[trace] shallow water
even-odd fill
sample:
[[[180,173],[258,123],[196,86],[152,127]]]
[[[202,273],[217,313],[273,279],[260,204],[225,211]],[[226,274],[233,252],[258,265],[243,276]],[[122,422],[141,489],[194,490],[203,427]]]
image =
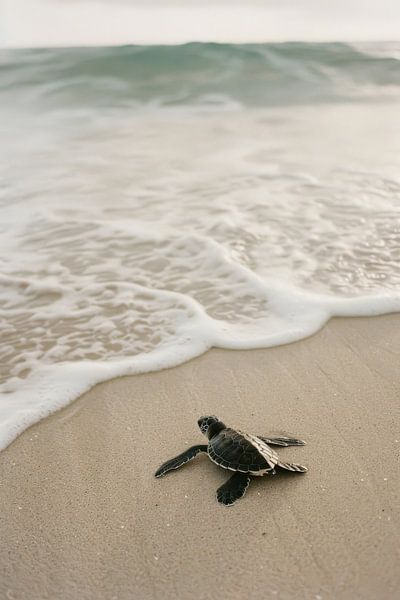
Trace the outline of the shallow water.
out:
[[[0,229],[0,386],[0,446],[4,446],[28,425],[70,401],[97,382],[119,375],[174,366],[215,346],[227,348],[267,347],[303,338],[317,331],[333,315],[371,315],[400,310],[400,198],[399,49],[394,45],[293,44],[235,46],[192,43],[182,47],[51,50],[2,52],[0,66],[0,107],[2,114]]]

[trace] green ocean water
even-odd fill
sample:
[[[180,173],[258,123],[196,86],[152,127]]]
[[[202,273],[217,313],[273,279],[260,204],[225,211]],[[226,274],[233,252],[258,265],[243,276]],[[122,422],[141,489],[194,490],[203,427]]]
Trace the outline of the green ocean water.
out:
[[[44,103],[55,106],[93,104],[105,107],[126,104],[133,106],[223,105],[260,106],[320,102],[355,101],[368,98],[383,99],[397,94],[400,85],[399,44],[386,44],[353,45],[339,43],[297,43],[233,45],[227,44],[192,43],[179,46],[133,46],[102,48],[49,49],[2,51],[0,55],[0,93],[20,103]]]

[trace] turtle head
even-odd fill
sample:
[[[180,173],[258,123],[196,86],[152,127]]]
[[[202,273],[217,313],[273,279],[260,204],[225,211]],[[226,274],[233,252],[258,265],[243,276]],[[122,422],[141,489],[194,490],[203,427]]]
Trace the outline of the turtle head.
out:
[[[218,432],[225,428],[225,425],[215,416],[204,416],[198,419],[198,424],[201,431],[206,436],[210,439]]]

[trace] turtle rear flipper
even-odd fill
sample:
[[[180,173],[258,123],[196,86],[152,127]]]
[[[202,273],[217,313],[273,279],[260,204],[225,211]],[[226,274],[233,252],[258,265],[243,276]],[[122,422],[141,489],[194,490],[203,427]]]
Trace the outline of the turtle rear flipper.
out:
[[[230,479],[217,490],[217,496],[218,502],[227,506],[231,505],[239,499],[244,495],[249,485],[250,481],[250,476],[245,473],[236,472]]]
[[[280,461],[279,461],[276,466],[286,470],[295,472],[304,473],[308,471],[307,467],[304,466],[299,464],[293,463],[288,463]]]
[[[192,459],[201,452],[207,452],[208,445],[197,445],[191,447],[182,453],[175,457],[169,460],[162,464],[156,472],[154,477],[160,477],[164,475],[168,472],[172,470],[177,469]]]
[[[299,439],[282,436],[280,437],[269,438],[262,436],[256,436],[267,444],[283,446],[302,446],[306,444],[305,442]]]

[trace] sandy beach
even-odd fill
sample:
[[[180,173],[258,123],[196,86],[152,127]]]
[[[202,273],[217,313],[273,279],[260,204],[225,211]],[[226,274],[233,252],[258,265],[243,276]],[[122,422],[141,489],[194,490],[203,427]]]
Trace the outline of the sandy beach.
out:
[[[400,316],[391,315],[383,317],[333,320],[315,336],[291,345],[256,351],[213,351],[172,370],[114,380],[96,387],[73,404],[26,431],[0,455],[0,599],[8,600],[106,600],[327,599],[394,600],[400,596],[400,400]],[[226,423],[257,434],[273,433],[299,436],[307,441],[307,447],[280,449],[281,456],[307,464],[310,473],[301,476],[288,474],[253,481],[245,497],[229,509],[216,503],[215,492],[227,475],[201,455],[181,470],[157,481],[152,474],[160,463],[193,444],[205,442],[195,423],[200,414],[217,414]]]

